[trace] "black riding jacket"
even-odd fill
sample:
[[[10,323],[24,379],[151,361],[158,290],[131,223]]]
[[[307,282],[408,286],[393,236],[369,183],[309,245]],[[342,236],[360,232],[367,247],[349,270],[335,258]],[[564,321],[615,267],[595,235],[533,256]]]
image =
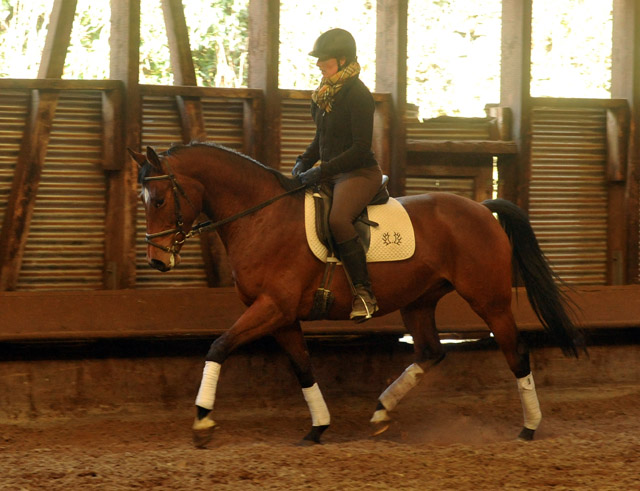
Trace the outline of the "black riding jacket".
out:
[[[336,95],[331,111],[327,113],[312,101],[311,108],[311,113],[316,125],[316,131],[315,138],[302,155],[297,158],[303,161],[306,169],[311,168],[317,160],[321,161],[322,176],[325,177],[358,169],[378,165],[371,149],[375,106],[373,98],[369,90],[359,78],[355,77],[347,81],[342,88]]]

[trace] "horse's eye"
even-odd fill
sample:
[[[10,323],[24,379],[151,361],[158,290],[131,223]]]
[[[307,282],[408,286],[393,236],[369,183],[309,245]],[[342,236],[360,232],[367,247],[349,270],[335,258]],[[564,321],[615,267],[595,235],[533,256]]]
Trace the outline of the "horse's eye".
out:
[[[164,204],[165,200],[163,199],[158,199],[155,203],[155,207],[158,208],[159,208]]]

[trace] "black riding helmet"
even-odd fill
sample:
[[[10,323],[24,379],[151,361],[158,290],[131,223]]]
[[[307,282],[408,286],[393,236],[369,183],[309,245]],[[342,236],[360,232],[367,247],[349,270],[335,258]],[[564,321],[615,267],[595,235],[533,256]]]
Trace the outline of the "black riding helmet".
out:
[[[321,34],[315,42],[312,50],[308,55],[318,58],[338,58],[345,57],[348,65],[349,62],[357,60],[356,47],[356,42],[352,35],[346,30],[338,28],[334,28]]]

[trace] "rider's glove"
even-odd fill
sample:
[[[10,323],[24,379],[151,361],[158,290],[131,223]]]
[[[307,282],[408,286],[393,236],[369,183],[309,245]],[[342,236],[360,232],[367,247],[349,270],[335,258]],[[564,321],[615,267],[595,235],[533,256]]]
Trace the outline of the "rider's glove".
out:
[[[309,169],[310,165],[305,162],[305,161],[301,159],[297,159],[296,162],[295,166],[293,167],[292,174],[294,176],[298,176]]]
[[[311,185],[316,183],[321,180],[321,175],[322,171],[319,165],[299,174],[298,177],[304,185]]]

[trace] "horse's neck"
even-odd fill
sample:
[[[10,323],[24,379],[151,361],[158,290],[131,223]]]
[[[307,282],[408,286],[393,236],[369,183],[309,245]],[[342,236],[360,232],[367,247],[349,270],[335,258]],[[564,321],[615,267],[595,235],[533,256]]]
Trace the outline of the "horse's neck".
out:
[[[204,185],[203,211],[211,220],[216,221],[229,218],[284,192],[274,177],[258,165],[240,156],[218,149],[212,149],[205,157],[197,160],[202,163],[197,170],[194,166],[190,166],[193,176]],[[238,228],[236,222],[232,222],[228,228],[233,230]]]

